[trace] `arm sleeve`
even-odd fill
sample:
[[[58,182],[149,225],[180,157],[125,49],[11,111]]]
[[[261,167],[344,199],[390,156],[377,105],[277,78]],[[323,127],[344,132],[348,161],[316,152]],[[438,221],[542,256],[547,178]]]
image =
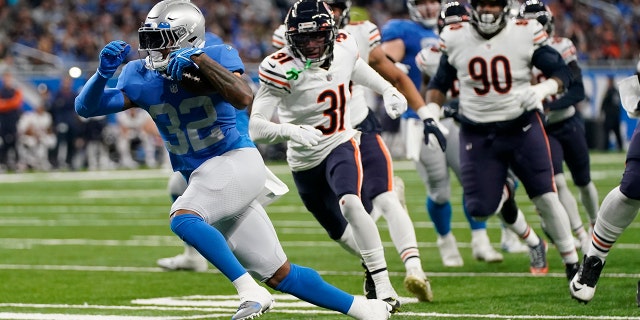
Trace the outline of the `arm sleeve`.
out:
[[[362,85],[371,89],[379,94],[383,94],[384,90],[393,86],[387,81],[378,73],[372,68],[362,59],[358,58],[356,61],[352,74],[351,80],[358,84]]]
[[[281,103],[281,99],[277,96],[273,95],[265,86],[261,86],[255,96],[252,107],[249,123],[249,134],[252,140],[257,143],[263,143],[272,144],[287,141],[289,138],[282,134],[281,125],[271,121],[278,105]]]
[[[562,81],[562,85],[566,90],[572,86],[572,76],[571,71],[560,54],[554,49],[548,45],[544,45],[535,50],[532,57],[532,64],[536,67],[541,70],[544,75],[549,79],[554,77]]]
[[[566,89],[564,94],[560,98],[550,102],[545,103],[545,109],[554,110],[558,110],[563,109],[576,104],[581,101],[584,100],[585,96],[584,86],[582,81],[582,77],[581,70],[576,61],[569,62],[569,67],[572,72],[572,80],[570,86]]]
[[[116,113],[122,111],[124,108],[124,95],[119,89],[107,88],[105,90],[105,86],[108,80],[95,73],[87,82],[75,100],[75,109],[78,114],[79,115],[86,118]]]
[[[435,89],[440,91],[445,94],[449,89],[453,87],[453,84],[456,79],[457,75],[457,71],[448,61],[448,57],[445,53],[440,57],[440,62],[436,73],[429,82],[427,89]]]

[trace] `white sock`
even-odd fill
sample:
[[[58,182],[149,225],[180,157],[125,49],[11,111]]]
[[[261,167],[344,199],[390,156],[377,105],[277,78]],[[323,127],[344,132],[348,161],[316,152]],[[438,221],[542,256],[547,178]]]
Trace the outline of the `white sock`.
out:
[[[560,254],[562,259],[565,264],[578,263],[578,257],[570,227],[568,216],[558,197],[557,193],[553,192],[549,192],[531,199],[539,212],[541,217],[544,221],[545,229],[553,241]]]

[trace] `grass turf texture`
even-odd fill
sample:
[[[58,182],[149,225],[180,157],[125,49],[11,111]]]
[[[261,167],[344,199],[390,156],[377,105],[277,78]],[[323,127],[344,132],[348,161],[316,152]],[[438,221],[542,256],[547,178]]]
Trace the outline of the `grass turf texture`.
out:
[[[182,243],[170,230],[168,224],[169,197],[165,191],[169,171],[157,170],[86,173],[47,173],[5,174],[0,176],[0,319],[228,319],[239,303],[233,286],[212,267],[207,273],[164,272],[154,264],[158,258],[171,256],[182,252]],[[639,224],[633,223],[616,244],[609,257],[594,299],[587,306],[570,299],[563,265],[555,248],[550,246],[548,256],[550,267],[548,276],[534,277],[528,274],[528,254],[505,254],[505,261],[496,265],[474,261],[469,245],[470,232],[461,210],[461,188],[456,180],[452,185],[453,227],[465,264],[462,268],[443,268],[437,249],[435,232],[425,210],[425,189],[410,162],[397,162],[395,172],[405,180],[407,201],[415,226],[424,268],[431,280],[436,301],[429,303],[406,303],[394,319],[435,318],[442,319],[640,319],[640,310],[636,304],[640,241]],[[326,280],[353,294],[362,294],[362,271],[358,259],[349,255],[330,239],[301,204],[287,168],[281,164],[269,163],[272,170],[289,185],[292,191],[267,208],[290,261],[315,268]],[[618,184],[624,167],[624,154],[594,153],[592,157],[592,172],[601,200]],[[277,296],[276,307],[262,319],[339,319],[345,316]],[[404,269],[392,244],[384,220],[378,221],[394,286],[402,297],[412,298],[402,285]],[[542,235],[538,218],[523,189],[519,187],[517,200],[532,226]],[[498,220],[492,217],[487,226],[494,247],[499,248],[500,228]],[[569,179],[569,183],[577,199],[577,190]]]

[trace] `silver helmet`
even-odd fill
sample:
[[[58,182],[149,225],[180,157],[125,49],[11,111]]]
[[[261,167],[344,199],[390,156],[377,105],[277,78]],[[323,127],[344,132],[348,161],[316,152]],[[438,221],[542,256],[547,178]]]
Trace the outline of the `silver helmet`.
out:
[[[156,4],[149,12],[143,26],[138,29],[139,41],[139,51],[144,52],[148,55],[145,59],[145,66],[150,69],[161,71],[165,70],[170,58],[169,53],[181,48],[200,47],[204,46],[205,40],[205,19],[200,9],[188,0],[165,0]]]

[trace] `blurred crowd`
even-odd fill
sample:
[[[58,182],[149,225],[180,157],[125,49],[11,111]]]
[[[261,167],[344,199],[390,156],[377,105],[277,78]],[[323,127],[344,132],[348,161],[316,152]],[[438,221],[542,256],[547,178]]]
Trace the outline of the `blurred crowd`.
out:
[[[93,61],[104,44],[115,39],[122,39],[137,47],[137,30],[149,9],[157,1],[147,0],[73,0],[5,0],[0,2],[0,59],[6,58],[11,44],[18,43],[60,57],[66,62],[75,61]],[[571,38],[577,46],[581,60],[597,61],[616,59],[632,60],[638,57],[640,37],[640,0],[551,0],[546,1],[556,18],[557,35]],[[267,54],[273,51],[270,42],[272,32],[281,23],[292,0],[253,1],[249,0],[220,0],[214,1],[194,0],[207,18],[207,29],[221,36],[225,42],[233,44],[239,51],[245,62],[258,62]],[[367,17],[373,22],[381,26],[389,19],[406,15],[405,1],[389,0],[354,0],[353,20]],[[138,58],[135,49],[131,58]]]
[[[60,90],[41,90],[42,103],[21,111],[22,92],[12,86],[12,76],[6,69],[19,73],[24,61],[14,61],[13,46],[33,49],[45,56],[55,57],[66,66],[83,63],[95,63],[99,52],[105,44],[115,39],[125,40],[134,48],[138,47],[137,31],[149,10],[158,1],[144,0],[29,0],[0,0],[0,72],[3,76],[0,87],[0,170],[105,169],[121,167],[134,168],[139,166],[156,167],[166,165],[165,152],[146,114],[127,113],[111,118],[84,120],[77,117],[73,108],[76,89],[71,86],[72,79],[60,74]],[[546,0],[555,18],[556,34],[570,38],[576,45],[580,60],[587,63],[612,65],[621,60],[636,61],[640,52],[640,0]],[[281,22],[293,0],[252,1],[248,0],[191,0],[202,9],[207,21],[207,30],[217,34],[226,42],[237,48],[244,62],[250,67],[275,50],[271,46],[271,34]],[[394,18],[408,18],[405,1],[391,0],[354,0],[351,15],[354,21],[368,19],[380,26]],[[139,59],[137,51],[132,49],[129,59]],[[32,58],[27,63],[35,65],[45,62]],[[515,9],[520,2],[514,2]]]

